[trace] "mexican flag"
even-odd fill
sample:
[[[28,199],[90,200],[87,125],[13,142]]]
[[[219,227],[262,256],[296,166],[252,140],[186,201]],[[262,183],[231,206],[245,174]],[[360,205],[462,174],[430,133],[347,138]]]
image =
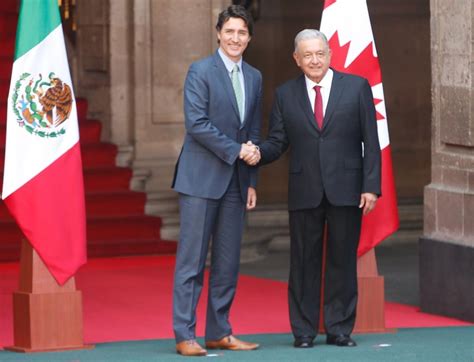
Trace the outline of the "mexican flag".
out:
[[[364,254],[397,230],[399,225],[399,220],[390,144],[381,72],[370,21],[366,0],[325,0],[320,29],[327,36],[332,53],[331,66],[339,71],[358,75],[366,78],[371,86],[376,110],[378,134],[381,149],[382,161],[382,195],[378,200],[374,210],[363,217],[361,234],[358,251],[359,256]]]
[[[26,237],[59,284],[64,284],[86,261],[86,231],[84,190],[77,113],[57,0],[22,0],[17,31],[15,54],[8,100],[6,148],[2,198]]]

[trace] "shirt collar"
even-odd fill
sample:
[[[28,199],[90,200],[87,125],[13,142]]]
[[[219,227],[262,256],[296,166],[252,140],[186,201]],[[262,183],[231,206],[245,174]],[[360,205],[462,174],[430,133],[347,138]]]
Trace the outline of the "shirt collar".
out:
[[[315,85],[321,86],[321,87],[326,89],[330,89],[332,82],[334,71],[330,68],[329,68],[325,75],[319,83],[314,82],[305,75],[305,79],[307,88],[308,90],[313,89]]]
[[[225,66],[229,73],[231,73],[235,65],[236,64],[239,66],[239,69],[242,73],[242,56],[237,63],[236,63],[233,61],[225,55],[225,54],[219,46],[218,52],[220,56],[223,61]]]

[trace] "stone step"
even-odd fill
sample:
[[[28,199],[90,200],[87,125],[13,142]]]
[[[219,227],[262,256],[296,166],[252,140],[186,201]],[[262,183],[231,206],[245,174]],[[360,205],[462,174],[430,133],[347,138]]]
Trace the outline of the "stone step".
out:
[[[422,226],[421,228],[411,229],[400,229],[396,232],[384,240],[379,246],[385,246],[397,244],[410,243],[417,243],[419,239],[422,236],[423,232]]]
[[[286,204],[271,204],[269,205],[265,205],[257,206],[256,209],[248,213],[248,227],[273,227],[288,226],[289,219],[288,218],[288,212]]]
[[[276,227],[248,227],[244,232],[241,251],[241,263],[251,262],[264,258],[268,252],[271,243],[273,245],[274,240],[280,238],[287,239],[287,248],[284,249],[289,251],[289,233],[287,227],[280,228]]]
[[[272,205],[265,205],[258,207],[253,211],[248,214],[248,225],[252,227],[257,227],[280,226],[288,225],[288,212],[285,204],[276,204]],[[412,229],[422,228],[423,224],[423,204],[405,204],[401,203],[398,207],[400,220],[400,229],[414,230]]]
[[[180,214],[177,213],[173,214],[162,214],[162,219],[161,236],[163,239],[170,240],[179,240],[180,223],[179,222],[179,215]]]
[[[402,229],[404,230],[399,230],[384,240],[379,244],[380,247],[403,244],[408,243],[417,243],[419,239],[422,235],[422,229],[415,229],[411,230],[407,229]],[[275,236],[271,238],[270,242],[268,242],[268,251],[289,251],[290,247],[290,238],[288,229],[281,229],[279,233],[275,232]]]
[[[176,192],[172,190],[168,191],[148,192],[147,202],[145,210],[146,214],[163,216],[174,215],[179,213],[178,196]]]
[[[260,205],[254,210],[247,214],[247,221],[242,242],[241,261],[243,263],[257,260],[264,257],[268,251],[289,251],[290,245],[287,204],[270,204],[268,205]],[[383,241],[381,245],[392,245],[396,243],[415,243],[422,234],[423,220],[423,204],[411,201],[402,201],[399,205],[400,227],[398,231]],[[167,240],[179,240],[179,216],[176,197],[165,193],[155,193],[153,206],[148,209],[153,210],[162,218],[161,238]]]

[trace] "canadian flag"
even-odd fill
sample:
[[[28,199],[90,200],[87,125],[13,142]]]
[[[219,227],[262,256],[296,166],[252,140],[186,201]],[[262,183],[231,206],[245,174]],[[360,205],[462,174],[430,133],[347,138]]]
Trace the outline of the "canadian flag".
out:
[[[382,156],[382,195],[377,202],[376,208],[370,213],[363,217],[361,234],[358,252],[359,257],[364,254],[397,230],[399,225],[399,221],[390,145],[381,72],[372,31],[366,0],[325,0],[320,29],[327,36],[332,53],[331,67],[339,71],[359,75],[368,80],[373,92],[377,118],[378,134]]]
[[[57,0],[22,0],[18,24],[14,62],[8,99],[7,130],[2,198],[28,240],[59,284],[64,284],[86,260],[86,234],[84,190],[77,113]]]

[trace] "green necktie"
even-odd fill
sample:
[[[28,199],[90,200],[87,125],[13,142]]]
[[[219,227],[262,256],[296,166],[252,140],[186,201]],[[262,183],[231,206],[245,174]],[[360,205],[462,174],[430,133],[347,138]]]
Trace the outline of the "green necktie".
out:
[[[239,77],[239,68],[237,64],[236,64],[233,69],[231,75],[232,80],[232,84],[237,102],[241,123],[243,120],[243,94]]]

